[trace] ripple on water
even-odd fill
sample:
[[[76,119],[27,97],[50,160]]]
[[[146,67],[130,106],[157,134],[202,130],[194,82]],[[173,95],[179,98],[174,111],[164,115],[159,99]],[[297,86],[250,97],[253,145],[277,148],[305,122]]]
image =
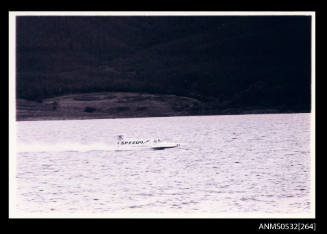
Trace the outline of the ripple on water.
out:
[[[28,146],[28,141],[53,143],[58,147],[62,145],[66,150],[45,147],[41,145],[42,152],[37,152],[31,147],[26,149],[30,152],[24,152],[22,146],[17,156],[17,182],[18,206],[21,210],[47,212],[117,212],[128,210],[139,212],[144,210],[164,213],[171,210],[178,212],[261,212],[266,213],[283,212],[288,213],[309,212],[310,208],[309,190],[310,186],[310,118],[310,114],[291,115],[281,115],[206,116],[200,117],[185,117],[102,120],[18,122],[18,142]],[[129,135],[144,138],[156,136],[183,143],[183,147],[164,151],[118,151],[97,149],[94,143],[115,144],[113,136],[118,132],[123,132]],[[54,128],[61,136],[53,134]],[[67,142],[72,142],[72,150]],[[92,150],[86,151],[87,147]]]

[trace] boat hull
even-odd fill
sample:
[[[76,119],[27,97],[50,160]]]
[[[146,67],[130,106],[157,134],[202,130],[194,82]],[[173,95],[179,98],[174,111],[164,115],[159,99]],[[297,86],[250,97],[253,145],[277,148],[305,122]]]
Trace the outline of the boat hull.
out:
[[[177,145],[173,146],[160,146],[152,147],[152,149],[157,150],[161,150],[171,148],[175,148],[179,146]]]

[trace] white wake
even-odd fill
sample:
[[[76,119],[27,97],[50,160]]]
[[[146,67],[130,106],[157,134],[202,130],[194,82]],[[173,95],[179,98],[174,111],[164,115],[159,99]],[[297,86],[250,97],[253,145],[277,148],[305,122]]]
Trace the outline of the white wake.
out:
[[[75,151],[79,152],[96,151],[110,151],[117,150],[117,146],[100,143],[85,144],[77,143],[68,143],[40,144],[32,143],[34,144],[29,144],[23,143],[25,144],[18,144],[17,147],[17,152],[60,152]]]

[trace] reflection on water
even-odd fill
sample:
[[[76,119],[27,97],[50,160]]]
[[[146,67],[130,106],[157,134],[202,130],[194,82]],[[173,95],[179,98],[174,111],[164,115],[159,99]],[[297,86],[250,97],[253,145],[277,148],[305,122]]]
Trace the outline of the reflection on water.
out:
[[[17,175],[17,210],[29,212],[89,212],[93,213],[126,211],[132,213],[149,212],[163,214],[168,212],[181,213],[259,212],[264,213],[294,213],[310,211],[310,138],[310,114],[215,116],[92,120],[18,122]],[[115,151],[115,134],[124,134],[131,137],[150,138],[156,137],[181,143],[181,147],[159,151],[149,150]]]

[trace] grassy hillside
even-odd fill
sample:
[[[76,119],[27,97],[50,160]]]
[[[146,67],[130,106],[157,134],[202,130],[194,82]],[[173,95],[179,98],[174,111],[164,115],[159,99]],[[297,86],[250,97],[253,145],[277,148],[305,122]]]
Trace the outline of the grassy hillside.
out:
[[[197,115],[205,112],[204,104],[195,99],[185,97],[181,97],[173,95],[156,95],[140,93],[114,92],[101,92],[99,93],[88,93],[59,96],[52,98],[44,99],[42,103],[20,99],[17,100],[18,109],[17,120],[34,120],[57,119],[77,119],[110,118],[144,117],[157,116],[177,116],[194,114]]]
[[[282,112],[289,111],[310,111],[310,17],[291,17],[19,17],[17,24],[17,93],[19,98],[36,101],[60,95],[79,93],[117,91],[160,94],[171,94],[194,98],[200,101],[209,103],[211,108],[220,110],[230,108],[259,109],[276,108]]]
[[[40,102],[23,99],[17,99],[17,121],[38,120],[78,119],[119,118],[146,117],[160,117],[175,116],[225,114],[243,114],[266,113],[279,113],[279,109],[264,109],[242,108],[221,108],[214,106],[209,102],[203,102],[194,98],[172,95],[164,95],[140,93],[120,92],[98,92],[94,93],[84,93],[59,96],[44,99]]]

